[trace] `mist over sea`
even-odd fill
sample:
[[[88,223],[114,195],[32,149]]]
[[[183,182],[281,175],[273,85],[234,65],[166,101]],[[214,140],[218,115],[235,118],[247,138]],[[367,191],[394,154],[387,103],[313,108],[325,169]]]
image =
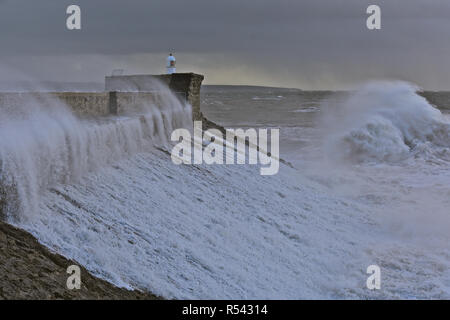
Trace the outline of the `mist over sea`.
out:
[[[235,86],[207,86],[203,88],[201,108],[207,118],[227,128],[280,128],[280,157],[290,162],[294,168],[281,164],[278,175],[261,177],[258,165],[176,165],[171,162],[168,138],[175,127],[191,125],[190,106],[182,104],[168,91],[164,91],[161,98],[167,109],[149,105],[145,114],[93,121],[76,119],[68,110],[36,105],[34,101],[19,112],[12,111],[0,120],[0,194],[6,220],[29,231],[51,249],[82,264],[92,273],[119,286],[147,290],[167,298],[222,299],[285,299],[450,298],[450,212],[450,119],[448,111],[450,96],[443,93],[427,93],[439,103],[436,108],[420,95],[413,85],[400,82],[373,82],[353,92],[306,92],[294,89]],[[367,267],[374,264],[381,267],[381,290],[370,291],[366,288]]]

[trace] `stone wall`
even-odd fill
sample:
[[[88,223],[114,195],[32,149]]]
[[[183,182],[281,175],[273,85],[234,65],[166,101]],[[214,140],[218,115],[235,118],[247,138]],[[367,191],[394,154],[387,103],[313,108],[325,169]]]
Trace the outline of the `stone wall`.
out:
[[[146,106],[157,102],[153,93],[137,92],[124,92],[82,93],[78,92],[74,93],[68,92],[62,93],[0,93],[0,109],[5,108],[13,108],[24,105],[36,103],[42,106],[63,104],[70,108],[74,114],[82,118],[106,116],[111,115],[119,115],[136,113],[140,113],[144,112]]]
[[[22,93],[8,92],[0,92],[0,108],[13,108],[20,105],[24,105],[36,102],[42,106],[61,103],[66,104],[78,117],[91,117],[106,116],[112,114],[119,115],[133,113],[142,113],[147,105],[154,104],[158,105],[158,99],[156,93],[158,89],[155,85],[155,79],[165,83],[178,98],[186,101],[192,106],[193,120],[202,120],[200,108],[200,90],[202,81],[204,76],[192,73],[179,73],[170,75],[153,75],[120,76],[106,77],[105,82],[106,92],[51,92],[47,93],[39,92],[26,92]]]
[[[158,104],[158,101],[153,93],[141,92],[111,92],[111,94],[115,94],[117,98],[117,114],[143,113],[145,111],[149,104]]]
[[[103,116],[109,114],[109,100],[108,93],[96,93],[88,92],[80,93],[78,92],[74,93],[70,92],[58,93],[38,93],[32,92],[28,93],[10,93],[0,92],[0,108],[13,108],[22,105],[37,103],[42,106],[49,105],[55,105],[61,102],[69,107],[77,116],[88,117]]]
[[[125,92],[130,91],[149,92],[155,91],[155,79],[156,79],[167,85],[172,91],[182,97],[192,106],[193,120],[201,120],[200,101],[200,94],[201,84],[204,78],[203,75],[192,73],[177,73],[169,75],[138,75],[116,76],[105,77],[105,90],[110,91]]]

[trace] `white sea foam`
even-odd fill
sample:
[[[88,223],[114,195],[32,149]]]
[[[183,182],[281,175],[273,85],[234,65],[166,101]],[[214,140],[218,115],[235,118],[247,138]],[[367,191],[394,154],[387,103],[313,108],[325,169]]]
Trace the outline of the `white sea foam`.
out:
[[[14,220],[26,219],[28,215],[37,212],[42,192],[56,184],[76,182],[84,175],[101,167],[110,165],[118,160],[149,149],[154,145],[167,145],[169,136],[173,129],[192,126],[190,119],[190,106],[182,106],[179,101],[168,92],[160,91],[158,99],[164,108],[148,105],[148,112],[138,116],[91,120],[78,120],[63,103],[49,97],[39,101],[32,99],[14,107],[6,106],[2,108],[3,113],[0,122],[0,195],[3,199],[3,214],[7,219]]]
[[[328,140],[325,148],[330,156],[334,158],[339,157],[345,161],[397,161],[423,153],[450,153],[450,123],[439,110],[429,104],[426,99],[416,93],[417,87],[403,82],[375,82],[364,86],[357,91],[339,108],[329,108],[325,114],[325,121],[328,133]],[[447,154],[444,160],[450,160]]]
[[[298,113],[302,113],[317,112],[319,109],[316,107],[307,107],[305,108],[297,109],[291,112]]]
[[[419,181],[424,190],[430,184],[439,201],[432,201],[428,194],[422,192],[422,202],[418,207],[409,203],[416,192],[401,198],[400,194],[409,192],[420,176],[385,163],[386,157],[375,157],[370,153],[358,159],[376,159],[374,167],[357,166],[337,175],[334,167],[321,167],[318,174],[281,166],[279,174],[271,177],[260,176],[257,168],[250,166],[173,165],[169,154],[158,149],[143,147],[159,139],[164,142],[164,134],[173,123],[156,108],[149,126],[135,118],[103,124],[84,124],[72,119],[64,126],[47,114],[48,125],[31,129],[27,125],[11,136],[26,141],[15,149],[14,142],[4,143],[3,154],[15,160],[3,162],[2,173],[10,172],[10,177],[27,187],[33,179],[39,181],[35,213],[14,222],[32,233],[47,246],[87,267],[91,272],[117,285],[151,291],[169,298],[275,298],[450,298],[448,235],[435,225],[445,226],[449,215],[424,215],[418,212],[408,216],[409,208],[444,209],[441,196],[447,194],[448,178],[441,174],[442,189],[435,189],[436,180]],[[445,140],[435,131],[427,129],[429,134],[423,135],[413,127],[421,124],[421,117],[408,116],[401,106],[396,112],[375,112],[376,117],[394,118],[389,125],[393,132],[374,134],[375,138],[410,148],[410,141],[431,141],[434,146],[445,147]],[[440,128],[442,122],[438,114],[423,103],[406,86],[397,98],[413,102],[426,119]],[[81,153],[79,171],[56,164],[65,164],[70,154],[66,140],[53,137],[52,132],[79,141],[79,150],[91,150]],[[382,272],[382,291],[369,291],[366,287],[366,267],[371,264],[380,264]],[[367,132],[365,112],[358,123],[352,122],[352,129]],[[30,169],[22,164],[17,171],[13,164],[30,157]],[[66,178],[62,172],[80,172],[78,179]],[[52,179],[30,174],[33,170],[46,172]],[[36,165],[49,152],[54,152],[44,164]],[[50,131],[41,137],[33,132],[38,129]],[[337,142],[345,138],[349,131],[342,130]],[[395,185],[396,178],[405,183],[405,189]],[[381,89],[369,99],[380,100]],[[390,172],[385,176],[378,171],[380,167]],[[350,179],[349,194],[343,192]],[[352,149],[353,145],[344,143],[343,147]],[[406,117],[408,124],[397,123]],[[33,178],[24,179],[22,172]],[[28,200],[26,193],[19,201]],[[388,85],[386,93],[392,99]],[[382,149],[377,141],[374,148]],[[398,135],[399,140],[387,137]],[[422,220],[435,222],[427,225]]]

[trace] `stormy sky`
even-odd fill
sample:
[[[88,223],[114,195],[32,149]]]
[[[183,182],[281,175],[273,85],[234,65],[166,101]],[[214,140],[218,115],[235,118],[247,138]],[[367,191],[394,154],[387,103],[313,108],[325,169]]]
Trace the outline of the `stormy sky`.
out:
[[[168,52],[173,51],[177,59],[177,72],[202,72],[206,77],[205,82],[211,84],[248,84],[293,87],[308,89],[345,89],[371,79],[399,79],[413,82],[426,89],[439,90],[450,90],[450,0],[221,0],[39,0],[0,0],[0,81],[25,79],[63,81],[91,81],[102,82],[104,76],[114,69],[124,69],[127,74],[144,73],[158,74],[165,72],[165,59]],[[382,30],[371,31],[366,28],[366,8],[371,4],[380,5],[382,13]],[[81,7],[82,29],[74,31],[66,30],[66,7],[74,3]]]

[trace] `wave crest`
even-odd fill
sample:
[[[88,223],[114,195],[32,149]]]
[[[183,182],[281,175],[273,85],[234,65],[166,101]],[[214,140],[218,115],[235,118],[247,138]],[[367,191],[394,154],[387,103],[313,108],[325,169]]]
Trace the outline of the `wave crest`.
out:
[[[450,123],[437,108],[433,106],[424,98],[417,94],[418,87],[407,83],[399,82],[374,82],[366,85],[350,95],[343,105],[332,110],[325,121],[328,132],[326,139],[326,148],[331,156],[345,161],[358,162],[392,162],[404,160],[412,156],[416,157],[421,156],[447,161],[450,147]]]

